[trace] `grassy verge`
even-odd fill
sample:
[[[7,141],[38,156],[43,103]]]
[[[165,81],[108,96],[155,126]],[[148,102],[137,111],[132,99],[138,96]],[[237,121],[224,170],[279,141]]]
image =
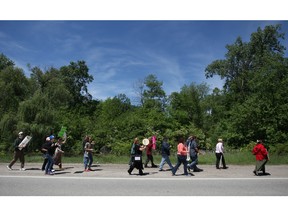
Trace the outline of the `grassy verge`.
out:
[[[255,165],[255,156],[249,153],[245,152],[229,152],[225,154],[225,158],[227,165]],[[108,163],[121,164],[128,164],[130,159],[128,155],[126,156],[118,156],[109,154],[107,155],[93,155],[94,163],[104,164]],[[216,160],[214,153],[207,152],[209,153],[199,155],[199,164],[214,165]],[[287,155],[282,155],[280,156],[271,154],[269,164],[272,165],[288,164],[288,159]],[[41,154],[29,154],[31,153],[25,155],[25,163],[43,163],[43,158]],[[64,155],[62,159],[63,163],[83,163],[83,156],[79,155],[80,156],[66,156]],[[0,155],[0,163],[8,163],[13,159],[13,155],[11,152],[10,154]],[[159,164],[161,160],[161,155],[154,155],[154,163]],[[170,158],[172,164],[176,164],[177,160],[176,155],[172,155]],[[143,163],[146,159],[146,156],[143,156]]]

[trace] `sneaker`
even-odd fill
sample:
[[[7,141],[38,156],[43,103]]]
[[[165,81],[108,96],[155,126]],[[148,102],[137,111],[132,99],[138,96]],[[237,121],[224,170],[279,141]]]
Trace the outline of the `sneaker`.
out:
[[[13,169],[11,167],[7,166],[7,169],[11,171]]]
[[[20,171],[26,171],[26,169],[24,168],[20,168]]]
[[[50,171],[52,172],[47,173],[50,175],[54,175],[54,172]]]

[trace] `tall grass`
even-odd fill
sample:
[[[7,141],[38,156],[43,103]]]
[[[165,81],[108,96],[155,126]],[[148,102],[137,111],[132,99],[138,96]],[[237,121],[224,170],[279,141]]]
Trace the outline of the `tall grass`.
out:
[[[255,156],[248,152],[244,152],[236,151],[234,152],[228,152],[224,154],[227,165],[248,165],[255,164]],[[94,162],[92,163],[106,164],[110,163],[119,164],[128,164],[130,159],[129,155],[123,156],[118,156],[110,154],[99,154],[93,156]],[[216,157],[214,153],[210,152],[203,153],[205,154],[200,154],[198,158],[200,164],[210,165],[214,165],[216,161]],[[271,154],[269,164],[273,165],[288,164],[288,155],[281,155]],[[43,158],[41,154],[29,154],[31,153],[25,155],[25,163],[43,163]],[[67,156],[63,155],[63,163],[83,163],[83,155],[75,156]],[[0,163],[8,163],[13,159],[13,154],[12,153],[8,154],[0,154]],[[153,155],[155,164],[160,164],[161,160],[161,155],[156,154]],[[171,163],[176,165],[177,159],[175,154],[170,156]],[[143,153],[143,164],[147,158]]]

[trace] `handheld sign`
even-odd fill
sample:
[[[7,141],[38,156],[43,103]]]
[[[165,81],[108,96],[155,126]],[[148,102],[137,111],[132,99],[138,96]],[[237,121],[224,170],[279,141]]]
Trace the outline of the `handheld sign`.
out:
[[[30,141],[32,137],[30,136],[26,136],[18,146],[19,149],[21,150],[27,146]]]
[[[61,129],[58,134],[58,137],[61,137],[65,139],[66,137],[66,132],[67,128],[63,126],[62,125]]]
[[[146,138],[142,140],[142,144],[146,146],[149,144],[149,139]]]

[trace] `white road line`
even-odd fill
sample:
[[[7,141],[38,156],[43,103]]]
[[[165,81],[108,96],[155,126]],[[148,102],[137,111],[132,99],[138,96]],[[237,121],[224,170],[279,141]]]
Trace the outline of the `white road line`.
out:
[[[76,177],[70,176],[72,177],[65,176],[67,177],[59,176],[10,176],[0,175],[0,178],[25,178],[46,179],[54,179],[52,180],[59,179],[75,179],[80,180],[78,179],[85,180],[136,180],[145,181],[149,180],[158,181],[173,181],[177,180],[184,181],[217,181],[222,180],[220,181],[240,180],[288,180],[288,177],[270,177],[272,178],[266,177],[257,177],[251,178],[253,177],[245,178],[208,178],[210,177],[204,178],[183,177],[176,177],[158,178],[137,177],[129,177],[131,178],[125,177]]]

